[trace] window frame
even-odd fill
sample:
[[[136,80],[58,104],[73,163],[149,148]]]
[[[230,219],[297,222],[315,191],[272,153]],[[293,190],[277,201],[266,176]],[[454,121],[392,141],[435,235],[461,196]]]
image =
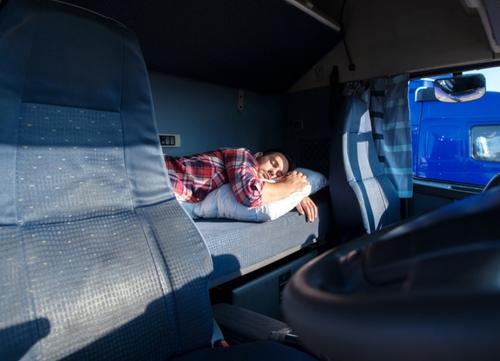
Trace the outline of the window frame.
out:
[[[500,123],[496,124],[494,124],[484,125],[482,124],[472,125],[469,132],[469,138],[470,158],[474,160],[480,162],[500,163],[500,158],[497,160],[492,160],[481,158],[477,158],[476,154],[475,153],[475,142],[473,138],[473,129],[476,128],[494,127],[498,127],[498,131],[500,134]]]

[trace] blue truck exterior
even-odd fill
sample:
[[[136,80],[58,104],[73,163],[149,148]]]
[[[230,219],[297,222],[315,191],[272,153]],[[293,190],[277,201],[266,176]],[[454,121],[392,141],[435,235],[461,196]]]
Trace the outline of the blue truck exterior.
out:
[[[432,80],[411,80],[409,86],[409,100],[413,150],[413,173],[415,177],[446,182],[483,186],[495,175],[500,173],[500,163],[474,159],[472,153],[471,129],[476,126],[493,125],[500,125],[500,92],[488,92],[481,98],[472,102],[460,103],[444,103],[436,100],[424,101],[415,101],[415,95],[418,89],[422,87],[433,88]]]

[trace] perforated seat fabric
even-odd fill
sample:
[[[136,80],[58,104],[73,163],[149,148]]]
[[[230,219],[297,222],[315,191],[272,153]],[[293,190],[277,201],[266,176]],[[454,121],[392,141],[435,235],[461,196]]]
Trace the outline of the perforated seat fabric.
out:
[[[211,258],[203,240],[193,223],[173,196],[162,158],[154,117],[147,73],[137,41],[127,29],[113,21],[63,3],[40,0],[7,0],[0,9],[0,187],[0,357],[1,361],[20,360],[165,360],[209,347],[213,328],[213,321],[208,294],[208,281],[212,268]],[[247,350],[262,358],[263,353],[290,355],[300,354],[293,350],[261,349],[250,346]],[[207,349],[196,358],[219,357],[218,352]],[[236,360],[247,356],[237,351],[231,351]]]
[[[355,193],[361,212],[364,227],[368,234],[380,229],[384,226],[396,222],[400,219],[400,205],[398,196],[395,188],[385,173],[383,164],[379,161],[374,142],[368,107],[365,102],[353,97],[347,97],[345,104],[345,127],[342,141],[343,149],[344,163],[347,181]]]
[[[7,0],[0,9],[0,199],[0,360],[55,360],[64,359],[97,360],[166,360],[171,356],[211,345],[212,320],[207,284],[212,268],[211,260],[203,240],[170,191],[157,137],[147,73],[138,44],[130,32],[112,20],[57,2],[29,0]]]
[[[318,239],[324,238],[331,225],[331,217],[329,199],[320,199],[315,201],[318,207],[318,218],[312,223],[307,223],[304,216],[300,216],[295,210],[273,221],[263,223],[241,222],[232,220],[214,219],[200,219],[195,222],[205,241],[213,259],[214,269],[210,284],[217,285],[267,265],[307,246],[312,244]]]

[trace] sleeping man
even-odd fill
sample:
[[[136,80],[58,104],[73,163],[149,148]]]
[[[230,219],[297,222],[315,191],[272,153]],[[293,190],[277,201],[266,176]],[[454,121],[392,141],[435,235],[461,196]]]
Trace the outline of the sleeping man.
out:
[[[238,201],[247,207],[258,207],[286,197],[295,192],[301,191],[308,183],[306,177],[299,172],[293,171],[294,167],[292,160],[281,150],[274,149],[252,155],[246,148],[228,148],[182,157],[164,156],[173,191],[179,201],[196,203],[201,201],[212,191],[226,183],[230,183],[232,191]],[[312,222],[317,216],[317,207],[310,198],[306,197],[296,206],[299,213],[306,216],[308,222]]]

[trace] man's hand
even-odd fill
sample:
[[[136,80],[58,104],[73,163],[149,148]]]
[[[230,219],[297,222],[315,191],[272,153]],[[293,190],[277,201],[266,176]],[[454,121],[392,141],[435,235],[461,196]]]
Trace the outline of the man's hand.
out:
[[[290,190],[290,193],[302,191],[309,183],[307,180],[307,177],[303,174],[297,171],[293,171],[288,174],[281,180],[280,181],[288,186]]]
[[[305,187],[310,186],[306,176],[299,172],[293,171],[280,179],[278,182],[274,183],[275,184],[266,182],[263,187],[262,192],[261,200],[263,205],[268,204],[274,201],[287,197],[291,194],[295,192],[299,192],[305,189]]]
[[[318,212],[317,207],[310,197],[305,197],[296,207],[297,211],[302,215],[306,215],[307,222],[311,223],[316,219]]]

